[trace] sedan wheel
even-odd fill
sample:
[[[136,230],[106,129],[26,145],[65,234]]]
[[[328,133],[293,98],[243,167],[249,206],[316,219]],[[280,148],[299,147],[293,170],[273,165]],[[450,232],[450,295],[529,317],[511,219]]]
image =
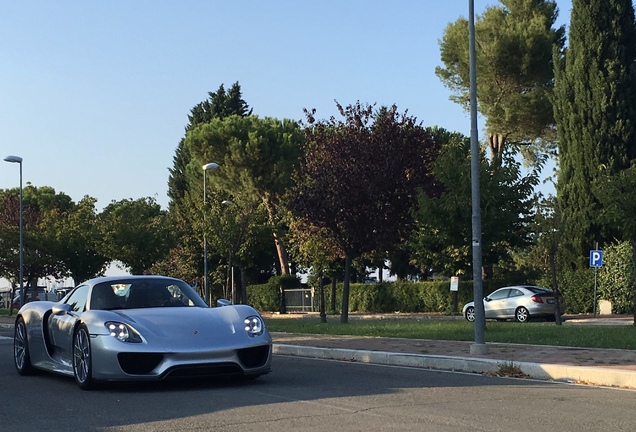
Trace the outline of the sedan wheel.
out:
[[[524,307],[519,307],[515,312],[515,317],[517,322],[523,323],[528,321],[530,316],[528,310]]]
[[[17,321],[14,332],[14,363],[18,373],[23,376],[32,374],[34,371],[33,367],[31,363],[28,345],[26,325],[22,317]]]
[[[91,389],[94,385],[94,381],[92,377],[92,364],[90,340],[88,331],[85,325],[80,325],[75,332],[73,339],[73,368],[75,379],[80,388],[84,390]]]
[[[475,308],[472,306],[471,306],[467,308],[465,312],[465,318],[470,322],[474,322],[475,320]]]

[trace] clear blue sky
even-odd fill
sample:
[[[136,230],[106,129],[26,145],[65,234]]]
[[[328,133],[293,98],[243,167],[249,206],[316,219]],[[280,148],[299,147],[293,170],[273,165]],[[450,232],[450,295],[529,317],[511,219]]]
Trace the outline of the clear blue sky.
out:
[[[449,100],[450,93],[433,73],[440,61],[438,42],[447,24],[468,15],[468,0],[326,0],[314,2],[296,0],[244,1],[195,0],[186,2],[153,0],[133,1],[23,1],[0,2],[0,156],[15,155],[23,157],[23,181],[64,192],[77,202],[86,194],[98,199],[98,211],[114,200],[152,196],[167,209],[167,181],[175,150],[183,134],[190,109],[223,84],[228,88],[238,80],[245,100],[260,117],[303,119],[303,108],[316,108],[318,119],[337,115],[334,99],[344,105],[358,101],[383,105],[397,104],[427,126],[438,126],[470,135],[469,115]],[[19,177],[17,164],[0,163],[0,189],[18,187]],[[572,1],[559,0],[559,24],[568,23]],[[500,2],[475,0],[476,14]]]

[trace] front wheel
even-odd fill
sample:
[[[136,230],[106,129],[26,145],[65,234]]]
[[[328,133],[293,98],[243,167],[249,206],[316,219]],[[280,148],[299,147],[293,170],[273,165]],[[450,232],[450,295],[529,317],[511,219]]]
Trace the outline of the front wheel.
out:
[[[466,310],[464,315],[465,315],[466,320],[467,320],[470,322],[474,322],[475,320],[475,309],[473,306],[469,306]]]
[[[88,390],[94,387],[94,381],[92,377],[92,363],[90,339],[89,333],[87,327],[82,324],[76,330],[73,337],[73,368],[75,380],[79,387],[84,390]]]
[[[29,349],[28,345],[26,324],[23,318],[19,318],[15,326],[14,335],[14,363],[18,374],[24,376],[34,374],[34,369],[31,362]]]
[[[515,312],[515,318],[517,322],[522,323],[527,322],[529,319],[530,315],[528,311],[525,307],[519,307]]]

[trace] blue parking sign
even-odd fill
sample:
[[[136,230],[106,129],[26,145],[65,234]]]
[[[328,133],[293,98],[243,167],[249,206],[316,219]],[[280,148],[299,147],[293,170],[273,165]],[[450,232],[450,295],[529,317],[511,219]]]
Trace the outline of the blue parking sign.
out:
[[[591,250],[590,253],[590,263],[590,267],[602,267],[603,255],[603,251],[599,250]]]

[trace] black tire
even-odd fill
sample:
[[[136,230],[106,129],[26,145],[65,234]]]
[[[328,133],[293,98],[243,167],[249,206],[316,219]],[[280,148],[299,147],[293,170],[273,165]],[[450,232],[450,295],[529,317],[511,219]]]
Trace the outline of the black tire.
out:
[[[31,375],[35,372],[31,362],[28,341],[26,325],[23,318],[21,316],[16,323],[14,331],[14,363],[18,374],[24,376]]]
[[[75,380],[79,387],[84,390],[89,390],[95,387],[95,382],[92,376],[92,355],[90,341],[90,336],[87,328],[83,323],[76,328],[73,337],[73,369]]]
[[[472,322],[476,321],[475,320],[475,309],[473,306],[469,306],[466,310],[464,315],[467,321]]]
[[[516,309],[515,313],[515,317],[516,321],[520,323],[524,323],[528,321],[530,317],[529,311],[524,307],[522,306]]]

